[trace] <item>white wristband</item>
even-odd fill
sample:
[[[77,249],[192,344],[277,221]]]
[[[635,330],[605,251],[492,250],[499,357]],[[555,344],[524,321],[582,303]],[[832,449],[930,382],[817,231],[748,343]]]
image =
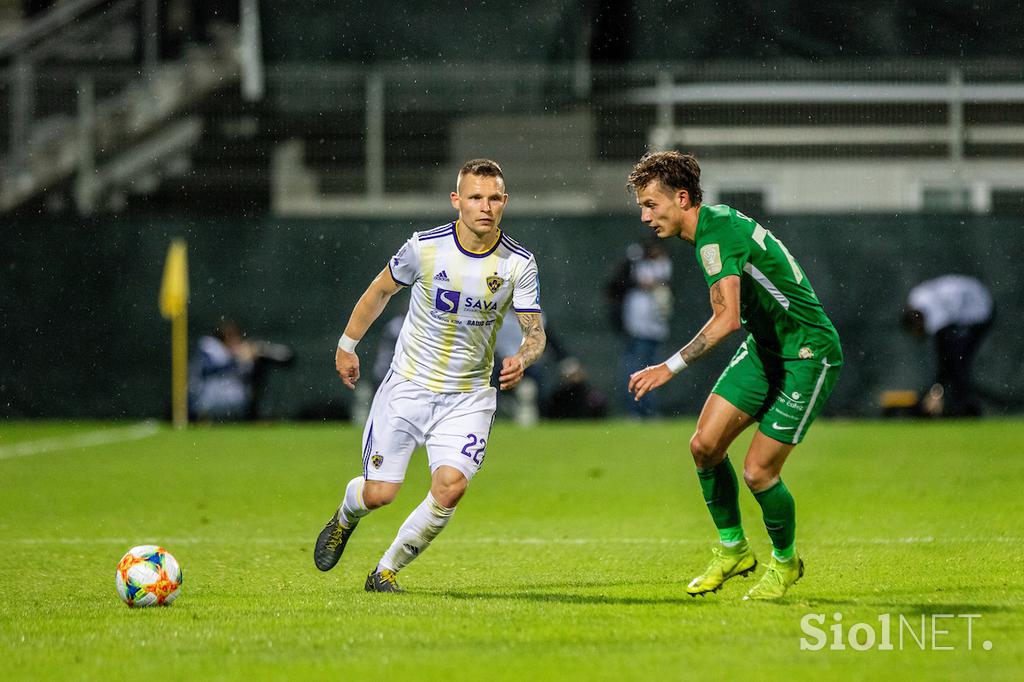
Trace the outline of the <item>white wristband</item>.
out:
[[[338,348],[349,353],[354,353],[357,345],[359,341],[351,338],[343,333],[338,342]]]
[[[684,359],[682,358],[680,353],[677,352],[667,359],[664,363],[674,376],[675,375],[682,371],[688,366]]]

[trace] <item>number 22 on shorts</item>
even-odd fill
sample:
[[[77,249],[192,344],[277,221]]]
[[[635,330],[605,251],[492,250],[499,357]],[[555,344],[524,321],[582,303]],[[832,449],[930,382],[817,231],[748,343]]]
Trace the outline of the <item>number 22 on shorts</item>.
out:
[[[472,460],[478,467],[481,466],[485,455],[486,438],[479,438],[473,434],[466,434],[467,441],[460,453]]]

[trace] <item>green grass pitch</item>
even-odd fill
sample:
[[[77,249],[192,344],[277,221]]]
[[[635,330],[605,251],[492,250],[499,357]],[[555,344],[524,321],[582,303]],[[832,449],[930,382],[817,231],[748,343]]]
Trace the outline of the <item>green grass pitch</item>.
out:
[[[351,680],[695,679],[1019,679],[1024,666],[1024,451],[1024,422],[1011,420],[936,423],[819,421],[791,458],[784,475],[797,500],[799,546],[808,572],[782,604],[744,604],[740,598],[753,581],[737,578],[712,597],[690,599],[682,588],[705,565],[714,534],[686,448],[694,423],[682,420],[653,423],[550,424],[531,430],[496,424],[484,466],[443,535],[400,576],[407,595],[373,595],[362,592],[363,580],[428,486],[424,454],[418,451],[397,502],[363,520],[339,566],[325,575],[313,568],[312,542],[360,464],[359,430],[345,425],[266,425],[171,429],[110,424],[5,423],[0,430],[0,679],[328,679]],[[185,580],[179,600],[169,608],[129,610],[113,589],[115,562],[131,545],[162,543],[183,565]],[[755,501],[746,489],[740,493],[745,526],[761,559],[770,549]],[[801,620],[822,613],[828,644],[821,650],[801,650]],[[842,626],[843,641],[858,622],[858,645],[877,638],[871,650],[832,650],[833,626]],[[893,651],[877,648],[885,614],[891,618]],[[917,642],[925,616],[924,650]]]

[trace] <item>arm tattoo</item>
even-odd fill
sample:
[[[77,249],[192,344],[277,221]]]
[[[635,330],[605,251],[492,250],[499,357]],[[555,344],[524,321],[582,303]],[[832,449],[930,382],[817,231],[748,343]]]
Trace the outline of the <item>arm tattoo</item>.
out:
[[[726,306],[726,300],[720,286],[721,280],[714,282],[711,288],[711,302],[713,310],[716,314],[724,310]]]
[[[546,343],[546,335],[543,328],[540,314],[530,313],[526,314],[516,314],[523,333],[523,342],[517,354],[521,357],[525,368],[529,366],[542,356]]]
[[[689,364],[706,353],[710,346],[704,334],[700,332],[693,340],[682,349],[681,353],[684,361]]]
[[[713,312],[713,317],[702,329],[680,352],[684,361],[689,364],[704,355],[727,335],[732,332],[733,328],[723,329],[720,324],[716,324],[717,320],[725,318],[729,307],[722,284],[723,280],[719,280],[711,286],[710,295]]]

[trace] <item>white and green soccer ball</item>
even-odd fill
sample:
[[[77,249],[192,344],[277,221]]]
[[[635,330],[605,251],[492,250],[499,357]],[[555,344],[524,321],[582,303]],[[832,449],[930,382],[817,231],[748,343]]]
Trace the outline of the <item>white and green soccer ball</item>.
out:
[[[116,585],[119,596],[129,607],[141,607],[161,605],[169,605],[177,597],[179,588],[182,582],[182,571],[176,559],[163,548],[155,545],[144,545],[131,548],[119,561],[116,573]]]

